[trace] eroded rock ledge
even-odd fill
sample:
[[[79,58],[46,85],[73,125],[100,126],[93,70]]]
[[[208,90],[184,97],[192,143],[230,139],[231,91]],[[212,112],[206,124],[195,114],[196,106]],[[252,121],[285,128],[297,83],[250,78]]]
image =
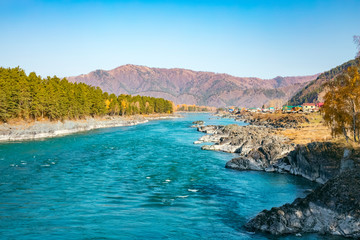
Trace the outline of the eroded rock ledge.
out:
[[[241,126],[234,124],[224,126],[209,126],[199,127],[198,130],[209,134],[204,136],[194,143],[209,142],[214,142],[214,145],[206,145],[202,146],[202,149],[228,152],[233,153],[239,153],[239,157],[234,159],[227,163],[226,167],[241,170],[266,170],[274,164],[278,162],[278,160],[286,156],[286,155],[295,148],[290,144],[285,143],[286,138],[272,134],[272,130],[264,127],[250,126]]]
[[[305,233],[316,233],[338,235],[355,238],[360,238],[360,171],[354,170],[350,170],[342,173],[329,181],[315,190],[306,197],[301,199],[297,199],[292,203],[260,212],[257,216],[248,222],[244,227],[250,231],[258,231],[270,233],[275,235]]]
[[[341,172],[345,170],[360,167],[360,155],[358,151],[348,149],[344,146],[335,143],[327,142],[315,142],[304,145],[298,145],[290,144],[288,139],[274,134],[273,130],[265,127],[251,126],[240,126],[232,123],[232,125],[220,126],[211,125],[198,127],[198,131],[208,133],[193,143],[213,142],[213,145],[203,145],[202,149],[228,152],[233,153],[238,153],[239,157],[233,159],[226,163],[226,167],[238,170],[254,170],[272,172],[287,172],[291,174],[298,175],[308,179],[322,184],[338,175]]]
[[[304,145],[291,145],[286,138],[275,135],[272,128],[253,126],[239,126],[234,124],[226,126],[200,126],[197,130],[208,134],[201,137],[196,143],[213,142],[213,145],[204,145],[201,149],[238,153],[240,156],[227,162],[226,167],[238,170],[253,170],[273,172],[288,173],[301,176],[310,180],[325,184],[316,189],[304,199],[297,199],[291,204],[286,204],[278,208],[274,208],[269,211],[265,210],[245,225],[249,231],[261,231],[277,235],[313,232],[337,235],[341,235],[347,237],[360,238],[360,152],[332,142],[315,142]]]
[[[269,127],[272,128],[296,128],[301,124],[310,122],[306,115],[302,114],[280,114],[248,113],[244,113],[236,116],[236,120],[241,121],[243,121],[252,125],[263,126]]]

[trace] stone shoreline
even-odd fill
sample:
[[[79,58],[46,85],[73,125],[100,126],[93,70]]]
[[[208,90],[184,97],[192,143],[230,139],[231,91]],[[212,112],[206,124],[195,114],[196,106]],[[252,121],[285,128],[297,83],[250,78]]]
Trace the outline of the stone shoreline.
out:
[[[245,228],[250,231],[260,231],[276,235],[310,233],[328,234],[358,239],[360,238],[360,193],[359,189],[360,181],[360,171],[356,170],[351,170],[343,172],[316,189],[304,198],[298,198],[293,203],[284,205],[280,207],[275,207],[270,210],[264,210],[246,224]]]
[[[153,120],[176,118],[180,117],[180,115],[170,114],[158,114],[160,115],[136,116],[127,117],[113,116],[108,116],[101,118],[92,118],[90,117],[83,120],[69,120],[52,122],[48,121],[34,122],[27,124],[0,124],[0,142],[32,140],[62,136],[95,129],[125,126],[131,126],[144,123]]]
[[[210,145],[203,145],[202,150],[208,150],[221,151],[240,154],[239,156],[227,162],[225,167],[237,170],[250,170],[285,173],[301,176],[312,181],[315,181],[323,185],[304,198],[295,200],[292,204],[286,204],[278,208],[274,208],[269,211],[265,210],[249,221],[244,227],[250,231],[259,231],[276,235],[308,233],[316,233],[336,235],[355,238],[360,237],[360,195],[354,192],[360,192],[359,176],[360,172],[360,152],[332,142],[315,142],[303,145],[291,144],[286,137],[282,137],[275,134],[276,129],[266,126],[241,126],[233,124],[225,126],[218,126],[214,125],[206,126],[198,126],[197,130],[206,134],[193,144],[208,142],[214,143]],[[334,192],[328,192],[323,189],[330,189]],[[351,199],[344,202],[340,199]]]

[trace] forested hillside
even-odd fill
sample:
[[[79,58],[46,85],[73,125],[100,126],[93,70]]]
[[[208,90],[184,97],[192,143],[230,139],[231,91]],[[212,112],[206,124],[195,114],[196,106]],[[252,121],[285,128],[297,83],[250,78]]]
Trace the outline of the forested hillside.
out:
[[[323,84],[331,80],[348,68],[348,67],[356,65],[356,58],[355,60],[351,60],[326,72],[322,73],[321,75],[311,82],[298,92],[290,99],[289,104],[290,105],[298,105],[303,103],[308,102],[312,103],[318,101],[323,101],[321,95],[325,95],[324,90]]]
[[[83,83],[74,83],[68,82],[66,78],[60,79],[55,76],[44,79],[37,75],[33,72],[28,75],[20,68],[0,68],[0,121],[4,122],[15,118],[30,119],[47,118],[51,120],[76,119],[82,118],[88,116],[117,115],[147,114],[156,113],[169,113],[173,112],[173,103],[164,99],[151,97],[124,95],[117,96],[114,94],[109,95],[107,92],[103,92],[99,87],[93,87]]]

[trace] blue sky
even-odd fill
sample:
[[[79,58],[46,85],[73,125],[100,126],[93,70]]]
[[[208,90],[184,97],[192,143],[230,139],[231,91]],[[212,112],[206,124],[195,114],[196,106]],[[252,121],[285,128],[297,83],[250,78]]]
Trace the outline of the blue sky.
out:
[[[355,57],[356,49],[352,39],[353,35],[360,35],[360,0],[290,0],[286,1],[256,0],[231,0],[209,1],[202,0],[156,1],[81,1],[0,0],[0,66],[7,67],[21,66],[27,72],[34,71],[42,76],[55,75],[62,77],[77,75],[99,69],[109,70],[121,65],[130,64],[145,65],[150,67],[181,68],[232,74],[236,76],[270,78],[280,75],[285,76],[308,75],[325,71]]]

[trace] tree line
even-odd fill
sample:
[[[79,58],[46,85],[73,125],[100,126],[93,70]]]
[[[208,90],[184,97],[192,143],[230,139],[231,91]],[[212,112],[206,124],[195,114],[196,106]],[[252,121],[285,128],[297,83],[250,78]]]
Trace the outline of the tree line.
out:
[[[32,119],[45,118],[52,120],[77,119],[83,118],[87,116],[120,115],[146,114],[159,113],[173,113],[173,102],[160,98],[142,96],[120,95],[118,96],[104,92],[98,87],[94,87],[83,83],[71,83],[65,78],[61,79],[55,76],[53,77],[42,78],[32,71],[28,76],[20,67],[12,68],[4,68],[0,67],[0,121],[5,122],[11,119],[20,118],[28,120]]]
[[[185,104],[181,104],[176,106],[176,111],[180,111],[193,112],[209,112],[214,111],[217,109],[214,107],[205,106],[189,105]]]

